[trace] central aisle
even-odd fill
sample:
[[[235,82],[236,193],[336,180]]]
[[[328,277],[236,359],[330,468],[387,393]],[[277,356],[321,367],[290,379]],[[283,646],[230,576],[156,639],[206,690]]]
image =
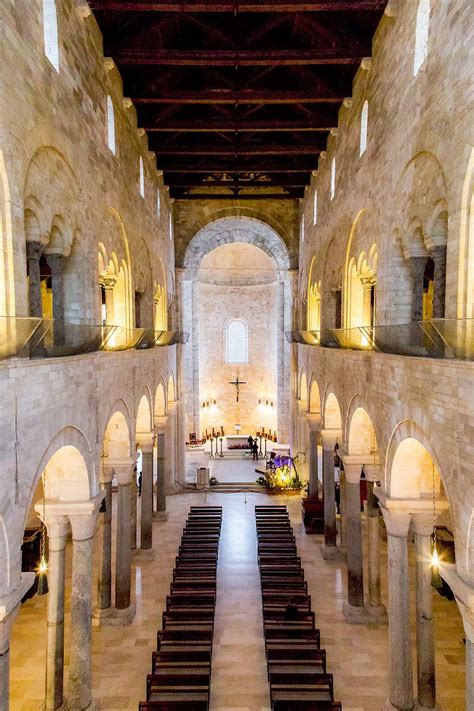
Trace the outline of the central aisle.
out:
[[[246,505],[241,498],[225,502],[229,505],[224,506],[218,569],[217,600],[214,636],[210,711],[269,711],[270,705],[263,636],[260,587],[256,554],[256,543],[254,505],[254,497],[250,498]]]

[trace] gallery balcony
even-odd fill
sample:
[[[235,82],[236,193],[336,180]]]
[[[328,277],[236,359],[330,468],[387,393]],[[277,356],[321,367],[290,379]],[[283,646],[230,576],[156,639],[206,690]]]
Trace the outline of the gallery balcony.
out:
[[[130,329],[115,325],[88,325],[58,322],[49,319],[25,317],[10,317],[0,316],[0,359],[15,357],[32,358],[53,358],[77,355],[101,351],[111,351],[140,350],[173,345],[186,342],[188,334],[178,331],[156,331],[152,329],[138,328]]]
[[[364,326],[342,329],[329,329],[286,332],[286,338],[291,343],[298,343],[311,346],[378,352],[406,356],[445,359],[452,359],[472,361],[474,357],[474,319],[435,319],[396,325],[374,326],[375,327]]]

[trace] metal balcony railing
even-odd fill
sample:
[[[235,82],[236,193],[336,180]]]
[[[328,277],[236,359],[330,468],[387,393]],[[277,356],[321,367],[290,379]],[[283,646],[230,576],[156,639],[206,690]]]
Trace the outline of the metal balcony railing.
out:
[[[320,331],[290,331],[285,334],[288,341],[314,346],[321,346],[364,351],[374,351],[384,353],[409,356],[448,359],[474,360],[474,319],[434,319],[427,321],[422,321],[403,324],[370,327],[364,326],[345,329],[328,329]]]
[[[167,346],[186,342],[189,334],[177,331],[158,331],[143,329],[129,329],[114,325],[88,325],[54,321],[49,319],[12,317],[0,316],[0,359],[13,357],[40,358],[62,357],[102,351],[120,351],[134,349],[144,349]]]

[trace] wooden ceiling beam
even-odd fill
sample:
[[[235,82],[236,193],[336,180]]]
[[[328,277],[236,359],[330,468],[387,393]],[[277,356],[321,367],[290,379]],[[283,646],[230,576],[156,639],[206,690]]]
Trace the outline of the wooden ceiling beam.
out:
[[[188,2],[145,0],[139,2],[132,0],[89,0],[89,4],[92,10],[103,11],[148,12],[199,13],[233,13],[237,11],[241,13],[264,13],[335,12],[355,11],[360,12],[379,12],[384,9],[388,0],[314,0],[310,2],[303,0],[268,0],[261,2],[253,0],[201,0]]]
[[[157,153],[158,157],[163,156],[238,156],[243,156],[292,155],[318,155],[323,149],[318,146],[302,146],[276,145],[268,144],[261,147],[227,147],[205,146],[207,147],[188,145],[190,146],[151,146],[152,150]]]
[[[234,194],[228,193],[193,193],[177,194],[176,191],[170,191],[171,197],[176,199],[197,200],[229,200],[233,201],[246,200],[296,200],[303,197],[304,192],[302,189],[297,195],[285,193],[263,193],[265,192],[255,193]]]
[[[145,121],[143,126],[148,133],[211,133],[215,132],[224,133],[242,133],[253,132],[257,133],[276,132],[289,132],[293,133],[304,132],[327,132],[336,126],[333,122],[326,122],[324,125],[313,123],[309,121],[246,121],[241,123],[237,120],[229,120],[228,122],[211,120],[205,121],[196,120],[195,122],[189,121],[171,121],[164,123],[158,122],[154,124]]]
[[[316,65],[357,65],[369,53],[370,47],[366,46],[349,52],[343,46],[332,49],[315,50],[191,50],[133,49],[129,48],[112,51],[115,62],[119,65],[149,65],[178,67],[209,66],[235,67],[242,66],[268,66],[272,67]]]
[[[223,89],[212,89],[206,88],[201,91],[171,91],[166,95],[163,91],[160,96],[136,96],[132,99],[134,103],[139,105],[180,104],[228,104],[236,106],[250,104],[341,104],[346,95],[341,92],[337,95],[318,95],[309,91],[286,91],[248,90],[234,91]]]

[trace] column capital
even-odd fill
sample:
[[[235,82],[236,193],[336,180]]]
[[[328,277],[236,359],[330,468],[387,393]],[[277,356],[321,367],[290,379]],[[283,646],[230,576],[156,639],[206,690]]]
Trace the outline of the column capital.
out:
[[[319,430],[321,422],[321,417],[320,413],[306,413],[306,419],[308,427],[311,432],[315,432]]]
[[[137,442],[143,454],[148,454],[152,453],[155,439],[155,432],[137,432],[136,437]]]
[[[410,526],[411,517],[408,512],[397,511],[391,510],[382,505],[381,504],[381,509],[387,531],[390,536],[401,538],[407,538]]]
[[[55,274],[61,274],[64,268],[66,261],[65,255],[57,253],[45,253],[44,254],[46,261],[52,272],[55,272]]]
[[[341,430],[335,429],[326,429],[322,428],[320,432],[322,439],[323,450],[334,450],[335,444],[341,441]]]
[[[45,245],[46,244],[40,241],[26,241],[26,251],[28,259],[39,260],[42,254]]]
[[[97,496],[87,502],[77,504],[68,515],[71,524],[73,541],[85,541],[91,539],[94,535],[99,508],[105,496],[105,491],[101,491]]]
[[[34,506],[36,513],[47,529],[49,540],[65,537],[68,531],[69,524],[67,516],[63,514],[58,514],[55,508],[56,502],[52,502],[41,500]]]
[[[356,483],[360,477],[362,468],[363,466],[367,481],[374,481],[374,475],[375,471],[378,471],[378,455],[375,456],[375,464],[374,461],[374,455],[369,453],[365,454],[348,454],[345,450],[340,450],[339,455],[343,461],[347,479],[349,483]],[[371,463],[367,463],[369,459],[373,459]]]
[[[411,526],[414,533],[418,535],[427,537],[432,535],[434,526],[434,521],[433,510],[429,511],[415,513],[411,515]]]
[[[131,457],[126,457],[119,459],[104,457],[102,460],[102,467],[103,479],[105,483],[112,481],[114,473],[117,478],[119,484],[129,484],[131,481],[134,467],[136,463],[136,456]]]
[[[169,418],[165,415],[161,416],[155,416],[154,421],[154,430],[157,435],[160,434],[164,434],[167,425],[168,419]]]

